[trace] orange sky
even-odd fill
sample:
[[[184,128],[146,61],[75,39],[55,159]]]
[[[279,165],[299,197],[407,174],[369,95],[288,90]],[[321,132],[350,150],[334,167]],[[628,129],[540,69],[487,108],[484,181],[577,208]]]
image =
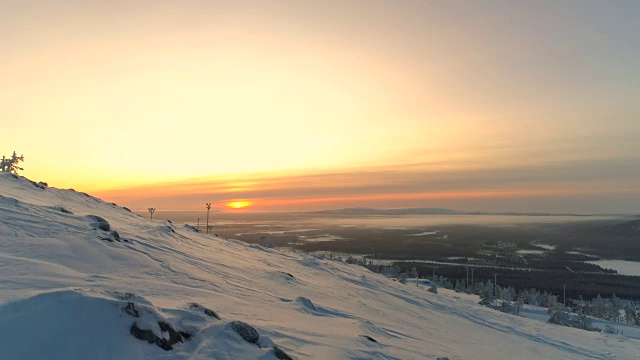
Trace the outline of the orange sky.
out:
[[[632,15],[640,12],[637,1],[620,1],[615,4],[579,1],[522,3],[451,1],[303,1],[113,1],[109,2],[10,0],[0,2],[0,131],[4,135],[1,152],[9,156],[14,149],[26,157],[24,176],[56,186],[84,190],[133,208],[192,209],[210,200],[222,207],[230,201],[253,201],[252,210],[300,210],[353,206],[399,207],[410,206],[557,212],[639,212],[640,108],[638,99],[640,53],[636,38],[640,25]]]
[[[230,202],[246,202],[250,204],[244,211],[306,211],[332,209],[344,207],[452,207],[470,210],[533,212],[532,211],[583,213],[585,208],[601,203],[603,198],[616,198],[617,205],[635,206],[636,198],[629,195],[630,190],[640,190],[639,184],[635,179],[634,161],[617,161],[603,160],[599,163],[594,161],[563,161],[555,163],[532,164],[489,169],[471,167],[456,169],[435,167],[431,164],[409,164],[398,166],[365,167],[337,172],[306,172],[298,174],[260,173],[218,179],[212,178],[154,184],[119,190],[98,191],[95,195],[142,210],[149,204],[167,210],[196,210],[203,206],[203,198],[217,209],[227,209]],[[614,208],[605,208],[604,212],[615,212]],[[576,184],[575,177],[581,177],[580,183]],[[601,170],[593,174],[593,166]]]

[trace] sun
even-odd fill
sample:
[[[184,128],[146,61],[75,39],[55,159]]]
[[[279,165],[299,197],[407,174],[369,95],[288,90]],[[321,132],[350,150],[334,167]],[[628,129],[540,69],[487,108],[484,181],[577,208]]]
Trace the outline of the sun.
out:
[[[251,205],[248,201],[235,201],[227,204],[227,206],[232,208],[235,209],[239,209],[247,207]]]

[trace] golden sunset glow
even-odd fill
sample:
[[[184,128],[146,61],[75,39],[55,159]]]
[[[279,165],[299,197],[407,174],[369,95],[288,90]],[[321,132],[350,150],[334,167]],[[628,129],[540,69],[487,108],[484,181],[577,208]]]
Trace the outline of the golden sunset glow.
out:
[[[249,202],[245,201],[235,201],[227,204],[228,207],[235,209],[239,209],[247,207],[251,205]]]
[[[461,209],[603,211],[633,212],[640,199],[640,142],[640,107],[637,98],[639,52],[635,52],[637,23],[620,18],[635,11],[618,12],[605,4],[588,4],[577,14],[571,6],[501,2],[478,3],[395,1],[254,1],[108,2],[0,2],[1,22],[0,133],[5,134],[0,155],[10,155],[13,150],[25,155],[24,176],[56,186],[86,191],[135,208],[154,206],[174,209],[197,208],[209,200],[223,209],[247,208],[238,198],[255,202],[250,210],[286,210],[301,202],[317,208],[372,205],[386,207],[413,206],[457,207]],[[604,195],[610,188],[623,195]]]

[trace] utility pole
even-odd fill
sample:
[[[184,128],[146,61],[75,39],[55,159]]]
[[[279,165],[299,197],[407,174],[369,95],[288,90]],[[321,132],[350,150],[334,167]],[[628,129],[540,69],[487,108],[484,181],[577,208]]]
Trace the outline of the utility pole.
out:
[[[498,295],[497,292],[497,273],[494,273],[494,294],[496,303],[495,305],[497,306]]]
[[[466,285],[465,285],[468,290],[469,287],[469,267],[467,266],[465,266],[466,270]]]
[[[209,215],[211,207],[211,203],[206,203],[207,213],[206,225],[207,227],[206,233],[208,234],[209,232]]]
[[[472,294],[474,291],[474,268],[471,268],[471,272],[472,276],[471,275]]]
[[[154,218],[153,217],[153,213],[154,213],[156,209],[154,208],[148,208],[148,210],[150,214],[150,219]]]

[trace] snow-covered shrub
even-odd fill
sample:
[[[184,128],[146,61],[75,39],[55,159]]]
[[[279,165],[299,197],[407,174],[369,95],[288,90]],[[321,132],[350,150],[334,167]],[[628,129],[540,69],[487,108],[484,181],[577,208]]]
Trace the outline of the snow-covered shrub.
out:
[[[273,241],[269,237],[265,236],[261,236],[260,239],[264,247],[269,248],[273,248],[275,245]]]
[[[594,330],[592,324],[592,320],[584,314],[582,310],[578,310],[576,314],[572,314],[570,309],[559,303],[556,303],[553,307],[549,309],[550,318],[548,322],[560,325],[587,330]]]
[[[548,322],[551,323],[566,326],[571,326],[571,321],[569,313],[570,310],[563,305],[558,303],[551,308],[549,308],[548,312],[550,315]]]
[[[618,334],[620,330],[610,325],[605,325],[603,329],[602,328],[602,333],[609,334]]]
[[[573,326],[574,327],[586,330],[594,330],[593,326],[593,322],[592,319],[587,316],[586,315],[582,310],[578,310],[577,315],[573,320],[572,322]]]

